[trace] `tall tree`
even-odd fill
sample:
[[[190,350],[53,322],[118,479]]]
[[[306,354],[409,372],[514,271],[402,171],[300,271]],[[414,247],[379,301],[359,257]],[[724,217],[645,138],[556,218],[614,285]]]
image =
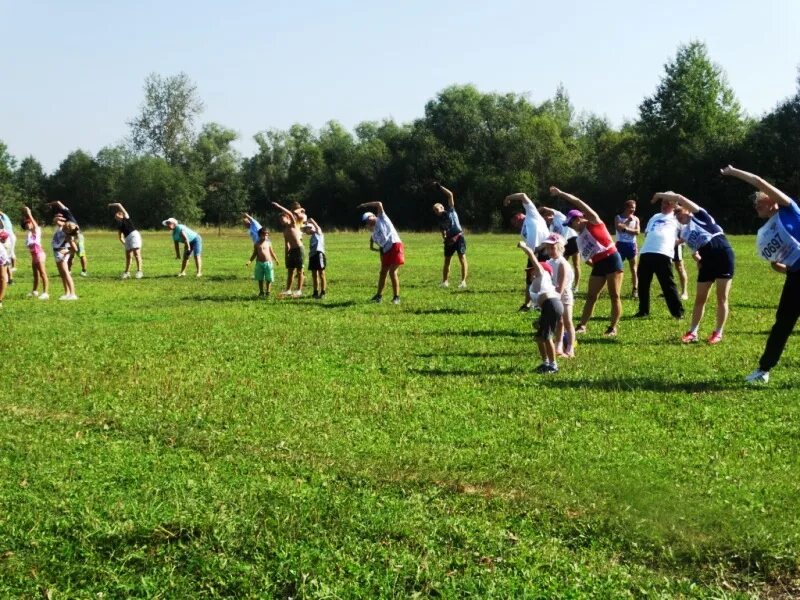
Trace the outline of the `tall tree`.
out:
[[[247,208],[247,198],[240,166],[241,158],[231,144],[238,138],[237,132],[215,123],[209,123],[204,125],[188,157],[190,172],[195,179],[200,182],[205,190],[204,196],[200,202],[206,221],[216,223],[231,222],[238,218],[238,213]]]
[[[662,189],[666,186],[699,196],[711,193],[706,184],[713,174],[712,167],[731,153],[743,139],[747,129],[740,107],[722,69],[710,60],[706,46],[701,41],[679,46],[676,58],[665,66],[665,73],[654,94],[642,101],[637,129],[641,134],[647,157],[647,167],[653,189]]]
[[[203,104],[198,95],[196,86],[184,72],[177,75],[165,77],[152,73],[146,78],[144,88],[145,97],[138,116],[127,123],[131,129],[130,139],[134,151],[164,158],[171,164],[178,164],[182,162],[195,139],[194,122],[203,109]]]

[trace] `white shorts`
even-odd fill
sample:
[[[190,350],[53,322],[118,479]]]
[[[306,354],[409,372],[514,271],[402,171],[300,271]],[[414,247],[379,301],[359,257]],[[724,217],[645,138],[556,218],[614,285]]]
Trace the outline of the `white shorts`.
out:
[[[54,250],[54,258],[56,263],[59,263],[68,261],[70,257],[70,252],[68,251],[64,252],[59,250]]]
[[[16,259],[15,250],[16,241],[17,241],[15,233],[10,233],[8,238],[4,244],[5,247],[10,259]]]
[[[130,251],[142,248],[142,239],[140,234],[138,230],[134,230],[125,238],[124,243],[126,251]]]

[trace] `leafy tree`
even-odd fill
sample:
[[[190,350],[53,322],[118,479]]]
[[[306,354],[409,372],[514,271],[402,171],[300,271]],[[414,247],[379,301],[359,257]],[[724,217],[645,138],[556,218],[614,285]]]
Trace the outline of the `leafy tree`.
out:
[[[653,95],[645,99],[640,106],[640,118],[636,127],[642,137],[651,190],[673,188],[698,196],[709,195],[708,183],[715,173],[711,166],[717,164],[740,144],[746,132],[746,123],[742,116],[740,107],[722,69],[710,60],[706,47],[701,41],[679,46],[676,58],[665,66],[665,74]]]
[[[81,150],[77,150],[68,155],[49,179],[47,185],[47,200],[52,201],[59,200],[71,209],[82,226],[91,224],[106,223],[108,219],[107,204],[110,200],[108,196],[107,187],[101,167],[91,155]]]
[[[41,214],[44,208],[45,193],[47,181],[47,178],[40,163],[34,157],[30,156],[21,161],[14,175],[14,185],[20,197],[21,202],[30,207],[38,214]]]
[[[202,218],[202,211],[198,205],[204,194],[204,188],[192,177],[181,168],[171,165],[160,157],[144,156],[136,159],[127,165],[119,183],[118,198],[123,203],[139,226],[145,228],[161,227],[161,221],[169,217],[175,217],[182,221],[197,222]]]
[[[163,158],[172,165],[181,163],[195,139],[194,122],[203,109],[203,104],[198,95],[196,86],[184,72],[166,78],[152,72],[146,79],[144,87],[145,98],[138,115],[128,123],[131,129],[130,140],[134,151]]]

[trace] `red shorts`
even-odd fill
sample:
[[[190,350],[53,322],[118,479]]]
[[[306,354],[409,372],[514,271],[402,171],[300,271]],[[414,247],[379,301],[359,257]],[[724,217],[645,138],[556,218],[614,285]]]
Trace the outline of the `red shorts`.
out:
[[[390,249],[386,252],[381,254],[381,267],[388,267],[396,265],[399,266],[405,264],[404,255],[404,247],[401,241],[392,245]]]

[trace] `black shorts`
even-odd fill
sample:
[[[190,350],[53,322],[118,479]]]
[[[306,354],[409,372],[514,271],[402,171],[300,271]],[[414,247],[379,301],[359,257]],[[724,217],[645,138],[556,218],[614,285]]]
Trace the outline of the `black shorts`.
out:
[[[285,262],[287,269],[298,269],[302,270],[304,265],[304,249],[301,245],[297,247],[292,248],[286,253]]]
[[[566,241],[564,253],[564,257],[568,258],[574,255],[578,254],[577,236],[575,236]]]
[[[563,305],[560,299],[549,299],[542,302],[540,317],[533,325],[536,337],[543,340],[548,340],[553,338],[555,334],[556,328],[563,314]]]
[[[457,252],[458,254],[462,256],[466,254],[466,246],[465,237],[462,233],[456,240],[451,243],[445,241],[444,246],[444,257],[450,257]]]
[[[318,252],[309,256],[308,271],[324,271],[327,263],[326,259],[326,255],[322,252]]]
[[[606,277],[606,276],[614,273],[623,271],[623,262],[619,252],[615,251],[614,253],[598,262],[593,265],[591,276],[595,276]]]
[[[728,241],[724,236],[718,236],[713,238],[698,251],[701,259],[699,263],[697,282],[712,282],[718,279],[732,279],[734,274],[735,260],[733,250]]]

